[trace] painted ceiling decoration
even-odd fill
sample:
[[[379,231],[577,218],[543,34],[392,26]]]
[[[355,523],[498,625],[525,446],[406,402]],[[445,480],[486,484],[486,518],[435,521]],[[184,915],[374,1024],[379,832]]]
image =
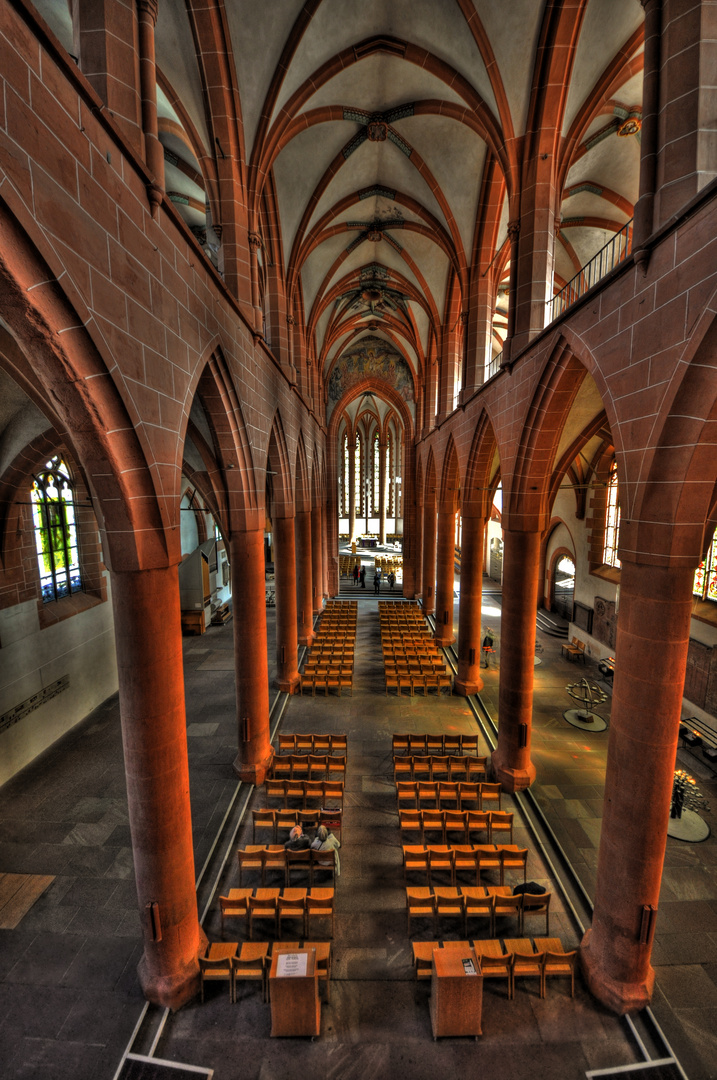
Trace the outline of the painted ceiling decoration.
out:
[[[349,390],[371,379],[373,394],[380,394],[380,383],[394,390],[407,402],[412,404],[415,400],[415,388],[410,366],[396,348],[382,338],[369,335],[345,350],[334,365],[328,383],[328,416]]]

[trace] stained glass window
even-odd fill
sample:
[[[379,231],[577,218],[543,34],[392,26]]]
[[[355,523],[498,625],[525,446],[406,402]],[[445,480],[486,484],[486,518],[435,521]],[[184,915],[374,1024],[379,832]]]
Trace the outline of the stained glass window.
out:
[[[342,490],[340,499],[341,511],[343,515],[347,515],[349,509],[348,505],[349,491],[349,458],[348,435],[344,432],[343,441],[343,453]]]
[[[619,541],[620,511],[616,461],[612,462],[607,488],[607,499],[603,555],[603,563],[620,569],[621,564],[617,554]]]
[[[394,516],[395,489],[394,478],[395,474],[392,462],[393,454],[393,439],[390,432],[387,437],[386,452],[386,476],[387,498],[387,516]]]
[[[717,529],[714,534],[705,558],[699,565],[694,578],[693,593],[702,599],[717,602]]]
[[[379,438],[376,432],[373,442],[374,457],[373,464],[373,513],[379,514],[380,473],[380,457]]]
[[[357,433],[356,437],[354,466],[355,470],[355,492],[356,514],[361,517],[362,511],[362,486],[361,479],[362,473],[361,450],[362,441],[360,434]]]
[[[31,490],[31,496],[35,538],[43,601],[49,603],[82,589],[80,572],[74,497],[74,492],[67,467],[59,456],[55,456],[35,478]]]

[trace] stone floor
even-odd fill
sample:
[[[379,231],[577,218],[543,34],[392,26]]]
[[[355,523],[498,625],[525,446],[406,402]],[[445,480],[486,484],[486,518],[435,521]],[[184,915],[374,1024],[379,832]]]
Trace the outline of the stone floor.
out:
[[[479,1044],[465,1040],[431,1041],[427,986],[414,981],[405,922],[399,834],[391,778],[391,731],[476,730],[466,702],[459,698],[385,697],[374,599],[361,602],[354,696],[290,699],[282,730],[349,732],[349,749],[344,842],[338,886],[332,1001],[322,1009],[322,1037],[315,1042],[268,1039],[269,1013],[252,984],[244,984],[240,1004],[230,1007],[225,990],[211,987],[204,1007],[197,1000],[169,1020],[157,1055],[215,1068],[218,1079],[388,1076],[407,1066],[416,1080],[482,1067],[495,1077],[582,1078],[585,1070],[634,1061],[634,1051],[623,1024],[595,1004],[580,985],[573,1000],[559,982],[542,1002],[528,982],[509,1003],[500,984],[485,986],[484,1034]],[[54,874],[56,879],[14,930],[0,931],[0,1072],[3,1078],[111,1078],[143,1005],[135,974],[140,948],[123,775],[117,698],[113,698],[0,792],[0,872]],[[669,840],[654,959],[659,967],[655,1009],[692,1080],[717,1077],[717,886],[714,838],[695,846]],[[535,793],[590,892],[594,883],[607,733],[585,736],[561,720],[568,701],[564,689],[577,670],[560,657],[560,644],[544,638],[543,663],[536,670],[534,758],[539,771]],[[185,679],[196,864],[200,867],[235,786],[231,765],[236,750],[231,624],[185,640]],[[496,630],[500,663],[500,593],[486,578],[485,621]],[[577,943],[576,932],[558,904],[551,928],[568,945]],[[498,672],[487,671],[484,702],[496,714]],[[211,939],[221,935],[214,908],[205,925]],[[548,878],[533,851],[530,878]],[[236,884],[232,866],[221,888]],[[698,776],[695,760],[687,757],[685,767]],[[707,776],[701,783],[707,795],[715,792]],[[269,640],[273,642],[273,611],[269,610]],[[597,678],[597,668],[588,661],[587,676]]]

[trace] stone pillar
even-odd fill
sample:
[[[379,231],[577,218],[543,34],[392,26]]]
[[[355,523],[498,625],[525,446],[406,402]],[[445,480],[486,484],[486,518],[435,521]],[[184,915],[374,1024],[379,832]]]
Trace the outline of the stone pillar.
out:
[[[349,524],[349,544],[355,539],[356,531],[356,502],[355,479],[355,460],[356,448],[355,444],[356,440],[349,437],[348,442],[349,472],[348,516]]]
[[[535,777],[535,769],[530,759],[538,577],[540,550],[540,533],[520,531],[504,531],[503,581],[500,656],[499,719],[498,745],[492,756],[494,775],[509,792],[529,787]]]
[[[233,533],[229,542],[234,618],[234,647],[238,732],[238,752],[234,764],[234,770],[242,781],[258,785],[263,783],[273,755],[270,735],[268,665],[266,642],[266,601],[264,536],[263,528]]]
[[[259,278],[259,253],[263,247],[259,233],[250,232],[248,238],[251,259],[250,263],[251,273],[251,298],[254,317],[254,329],[257,334],[263,334],[264,314],[260,299]]]
[[[313,629],[313,595],[312,572],[312,519],[311,511],[299,511],[295,517],[295,531],[297,582],[298,632],[298,642],[302,645],[311,645],[316,635]]]
[[[144,950],[138,969],[142,991],[151,1002],[177,1010],[199,991],[198,958],[207,943],[198,921],[188,767],[182,643],[177,566],[160,569],[111,573],[118,671],[120,708],[130,827]]]
[[[323,531],[321,505],[316,505],[311,512],[311,541],[312,563],[312,610],[314,614],[319,614],[323,609],[324,579],[323,556]]]
[[[149,190],[149,196],[154,212],[161,202],[164,189],[164,151],[158,136],[156,93],[155,34],[157,16],[157,0],[138,0],[139,20],[139,41],[142,124],[145,146],[145,159],[148,167],[155,179]]]
[[[413,597],[422,596],[423,568],[423,536],[424,514],[422,506],[416,504],[413,518],[415,529],[415,535],[411,541],[411,547],[414,553],[413,562],[415,569],[413,587]],[[404,537],[403,541],[404,563],[404,596],[408,597],[405,584],[406,548],[406,518],[404,513]]]
[[[639,197],[634,210],[633,235],[633,251],[639,264],[644,258],[637,255],[643,251],[643,246],[653,230],[654,207],[657,167],[660,68],[661,60],[661,0],[640,0],[645,11],[644,34],[644,54],[642,120],[640,136],[640,172]]]
[[[294,517],[275,518],[273,519],[274,533],[274,553],[276,600],[276,624],[277,678],[279,690],[293,694],[299,682],[297,657],[298,653],[295,556]]]
[[[379,442],[379,543],[385,546],[386,540],[386,455],[387,445],[385,440]]]
[[[511,357],[512,347],[512,340],[515,333],[517,302],[518,268],[518,260],[520,229],[520,220],[513,220],[508,223],[507,232],[510,243],[510,265],[508,295],[508,314],[505,340],[503,350],[502,363],[508,363]]]
[[[484,685],[480,674],[482,630],[481,625],[484,523],[482,518],[464,516],[462,534],[458,639],[458,670],[454,685],[455,692],[466,696],[479,692]]]
[[[436,573],[436,627],[434,638],[440,646],[449,646],[454,640],[453,626],[455,547],[455,512],[451,510],[441,509],[438,516],[437,558]]]
[[[689,640],[694,569],[622,563],[614,681],[602,826],[592,927],[583,940],[581,956],[590,991],[602,1002],[620,1015],[648,1005],[655,977],[650,961],[663,865]]]
[[[434,501],[428,501],[424,506],[422,586],[423,611],[425,615],[433,614],[435,609],[436,555],[436,505]]]
[[[321,508],[321,518],[322,534],[321,538],[322,550],[322,585],[323,597],[327,599],[329,595],[329,560],[330,556],[328,519],[331,512],[331,504],[324,503]]]

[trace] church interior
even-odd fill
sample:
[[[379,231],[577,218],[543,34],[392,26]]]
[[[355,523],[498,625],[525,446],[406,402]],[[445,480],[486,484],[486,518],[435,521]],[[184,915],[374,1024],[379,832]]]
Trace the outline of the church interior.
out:
[[[603,1077],[708,1080],[717,1077],[717,851],[710,809],[717,780],[717,0],[1,0],[0,30],[0,1054],[6,1079],[378,1078],[408,1070],[415,1080],[483,1069],[498,1080]],[[341,844],[327,859],[321,825]],[[299,824],[316,846],[300,849]]]

